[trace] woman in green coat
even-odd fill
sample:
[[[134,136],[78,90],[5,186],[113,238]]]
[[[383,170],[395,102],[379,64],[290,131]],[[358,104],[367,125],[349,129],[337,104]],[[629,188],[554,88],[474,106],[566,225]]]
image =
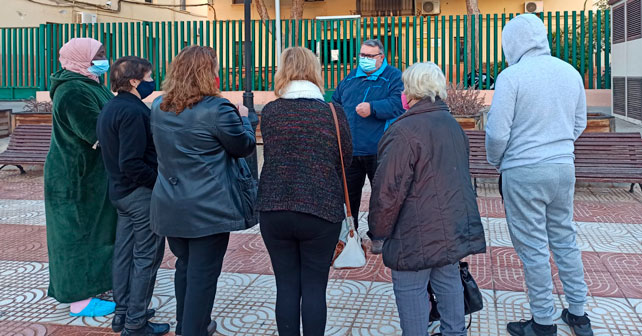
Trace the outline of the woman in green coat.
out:
[[[63,303],[70,303],[70,316],[104,316],[113,312],[116,304],[92,297],[110,290],[112,286],[111,270],[117,215],[108,198],[108,182],[96,136],[96,121],[103,105],[113,97],[112,93],[99,81],[99,77],[107,71],[109,65],[104,48],[100,42],[89,38],[74,38],[60,48],[60,60],[63,70],[52,75],[50,92],[53,104],[53,127],[51,144],[44,168],[46,218],[50,281],[48,295]]]

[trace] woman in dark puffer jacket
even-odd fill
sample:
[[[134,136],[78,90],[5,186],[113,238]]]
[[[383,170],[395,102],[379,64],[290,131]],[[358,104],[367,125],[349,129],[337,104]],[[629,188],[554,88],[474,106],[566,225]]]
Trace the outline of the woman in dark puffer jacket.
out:
[[[428,328],[430,308],[427,287],[429,280],[436,295],[441,316],[441,331],[443,335],[466,335],[463,292],[458,265],[459,260],[471,254],[484,253],[486,247],[483,228],[469,174],[469,146],[468,139],[442,99],[446,99],[446,81],[440,69],[434,63],[419,63],[407,68],[402,77],[410,109],[391,125],[380,142],[378,152],[378,166],[374,181],[370,203],[369,226],[374,239],[384,239],[383,256],[384,264],[391,269],[395,295],[404,336],[425,336]]]

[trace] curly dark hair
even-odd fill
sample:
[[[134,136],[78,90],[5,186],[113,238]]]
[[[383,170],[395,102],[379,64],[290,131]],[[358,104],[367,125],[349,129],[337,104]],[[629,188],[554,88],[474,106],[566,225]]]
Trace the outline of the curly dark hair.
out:
[[[182,50],[173,61],[170,66],[167,76],[163,83],[163,89],[165,92],[160,108],[164,111],[172,112],[179,114],[184,110],[193,106],[202,100],[205,96],[220,96],[220,90],[216,83],[219,67],[216,52],[211,47],[191,46]]]

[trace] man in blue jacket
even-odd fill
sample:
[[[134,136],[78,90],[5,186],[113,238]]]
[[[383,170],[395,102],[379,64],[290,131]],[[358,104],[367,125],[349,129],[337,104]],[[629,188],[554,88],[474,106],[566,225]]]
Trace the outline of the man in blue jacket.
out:
[[[333,102],[342,106],[346,114],[351,130],[353,145],[353,162],[346,170],[347,185],[355,223],[358,227],[358,217],[362,191],[366,175],[372,184],[377,164],[377,147],[386,127],[386,123],[402,114],[403,110],[401,100],[403,85],[401,78],[401,71],[387,64],[385,57],[382,43],[378,40],[367,40],[361,45],[359,63],[359,67],[351,72],[338,86],[332,97]],[[376,240],[373,244],[373,253],[380,253],[383,242]]]

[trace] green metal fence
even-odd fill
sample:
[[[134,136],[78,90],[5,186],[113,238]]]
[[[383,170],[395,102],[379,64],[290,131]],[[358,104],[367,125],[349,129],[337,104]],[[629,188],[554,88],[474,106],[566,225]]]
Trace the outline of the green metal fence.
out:
[[[366,39],[377,38],[383,42],[389,63],[403,70],[415,62],[431,61],[441,66],[449,81],[481,89],[492,88],[492,79],[508,65],[501,50],[501,32],[506,23],[517,14],[488,14],[476,16],[401,17],[385,17],[331,20],[282,20],[283,48],[296,45],[308,47],[319,56],[326,85],[331,91],[357,64],[360,43]],[[74,37],[94,37],[105,45],[108,57],[113,60],[126,55],[135,55],[149,59],[154,65],[154,73],[159,87],[174,56],[187,45],[206,45],[216,49],[221,63],[220,72],[222,87],[225,91],[243,90],[244,63],[243,32],[243,21],[192,21],[188,22],[142,22],[83,24],[49,24],[28,28],[0,28],[1,67],[0,72],[0,99],[18,99],[33,96],[36,90],[47,90],[49,75],[60,69],[57,52],[65,42]],[[584,77],[587,88],[610,89],[610,13],[606,11],[571,12],[541,13],[540,16],[548,28],[550,45],[553,55],[574,65]],[[252,21],[252,35],[254,72],[252,82],[253,90],[272,90],[277,61],[275,43],[276,21]]]

